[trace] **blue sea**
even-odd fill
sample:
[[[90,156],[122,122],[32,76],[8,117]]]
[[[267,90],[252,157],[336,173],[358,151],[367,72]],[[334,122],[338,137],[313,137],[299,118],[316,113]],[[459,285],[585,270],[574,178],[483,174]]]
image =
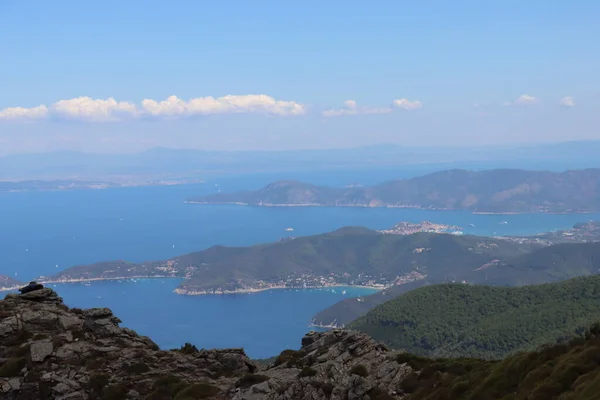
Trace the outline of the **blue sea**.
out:
[[[275,175],[271,174],[228,178],[213,178],[202,184],[93,190],[17,193],[0,193],[0,273],[25,281],[41,275],[50,275],[71,266],[109,260],[122,259],[137,262],[167,258],[217,245],[249,245],[277,240],[283,237],[317,234],[348,226],[364,226],[375,229],[387,228],[400,221],[428,221],[462,226],[465,233],[483,235],[524,235],[571,227],[574,223],[600,218],[600,214],[570,215],[533,214],[529,215],[477,215],[466,212],[397,209],[337,208],[261,208],[220,205],[201,206],[183,203],[186,197],[225,191],[255,189],[275,179],[290,178],[321,184],[340,186],[352,183],[370,184],[396,177],[405,177],[421,173],[421,169],[371,172],[340,172]],[[372,292],[366,289],[274,290],[247,295],[181,296],[172,292],[179,282],[175,279],[148,279],[135,282],[96,282],[89,286],[78,284],[57,285],[56,289],[69,305],[75,307],[109,307],[123,320],[122,324],[152,338],[163,348],[177,347],[188,341],[200,347],[244,347],[251,357],[271,357],[286,348],[298,348],[312,315],[346,297],[361,296]]]

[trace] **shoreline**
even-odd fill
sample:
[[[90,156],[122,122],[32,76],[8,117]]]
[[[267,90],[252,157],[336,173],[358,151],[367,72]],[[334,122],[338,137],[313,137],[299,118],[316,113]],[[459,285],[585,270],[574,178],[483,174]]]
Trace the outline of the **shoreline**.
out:
[[[100,190],[124,188],[143,187],[152,187],[175,186],[191,184],[207,183],[205,180],[190,180],[188,181],[172,181],[152,182],[126,183],[110,182],[110,181],[94,184],[85,185],[85,181],[83,181],[84,184],[80,186],[60,186],[41,188],[31,188],[0,190],[0,193],[15,193],[38,192],[70,191],[83,190]],[[31,182],[26,180],[24,181],[0,181],[0,183],[6,183],[17,184]],[[79,182],[75,180],[72,182]],[[51,183],[52,181],[46,181]]]
[[[383,205],[353,204],[330,205],[316,204],[311,203],[305,204],[251,204],[243,202],[209,202],[189,200],[185,200],[184,204],[207,205],[232,205],[252,207],[328,207],[332,208],[343,207],[368,208],[382,208],[407,209],[429,211],[458,211],[469,212],[474,215],[515,215],[538,214],[563,215],[580,215],[600,213],[600,210],[596,211],[574,211],[568,212],[534,211],[508,211],[504,212],[482,211],[474,211],[466,209],[436,208],[413,206]]]
[[[341,285],[340,285],[313,286],[299,287],[277,286],[262,288],[254,288],[226,291],[198,291],[179,288],[174,289],[173,292],[180,295],[192,296],[211,295],[244,294],[250,294],[262,292],[270,290],[293,289],[313,289],[336,288],[351,288],[366,289],[380,291],[389,288],[389,286]],[[184,280],[186,278],[175,276],[130,276],[128,277],[85,278],[75,278],[60,280],[38,280],[37,282],[43,285],[50,284],[64,284],[94,282],[139,279],[180,279]],[[12,287],[0,287],[0,292],[16,290],[26,285],[26,282]]]
[[[109,281],[120,280],[143,279],[183,279],[185,278],[174,276],[131,276],[127,277],[117,277],[95,278],[75,278],[60,280],[41,280],[35,281],[43,285],[50,284],[60,284],[83,283],[88,282]],[[10,287],[0,287],[0,292],[7,291],[16,290],[28,284],[24,283],[16,286]]]
[[[277,290],[288,289],[292,290],[297,289],[313,289],[336,288],[350,288],[367,289],[379,291],[389,288],[389,286],[376,286],[354,285],[341,285],[312,286],[300,287],[277,286],[262,288],[254,288],[234,290],[215,291],[203,290],[199,291],[179,288],[175,288],[174,292],[181,295],[190,296],[204,296],[217,295],[240,294],[250,294],[273,290]]]

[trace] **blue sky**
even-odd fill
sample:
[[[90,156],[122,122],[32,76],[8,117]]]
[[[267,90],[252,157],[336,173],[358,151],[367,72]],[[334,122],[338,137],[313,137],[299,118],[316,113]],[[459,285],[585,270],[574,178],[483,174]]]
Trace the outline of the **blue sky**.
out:
[[[348,147],[380,143],[399,143],[409,145],[455,145],[600,139],[600,46],[599,2],[578,0],[430,1],[413,2],[397,1],[151,1],[0,0],[0,154],[63,149],[110,152],[135,151],[154,146],[187,147],[214,149],[270,149]]]

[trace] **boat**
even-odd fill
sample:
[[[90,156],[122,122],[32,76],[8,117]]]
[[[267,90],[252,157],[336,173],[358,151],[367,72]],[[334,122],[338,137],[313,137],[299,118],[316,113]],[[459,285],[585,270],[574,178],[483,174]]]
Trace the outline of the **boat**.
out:
[[[294,231],[294,229],[290,227],[285,229],[287,231]]]

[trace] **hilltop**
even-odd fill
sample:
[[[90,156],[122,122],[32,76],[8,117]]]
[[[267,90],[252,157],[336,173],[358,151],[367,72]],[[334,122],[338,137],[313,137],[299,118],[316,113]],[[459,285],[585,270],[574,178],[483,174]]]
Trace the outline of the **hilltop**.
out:
[[[418,233],[411,235],[386,234],[359,227],[347,227],[329,233],[290,239],[264,244],[245,247],[215,246],[205,250],[176,257],[169,260],[137,264],[118,261],[70,268],[52,277],[41,279],[46,282],[83,280],[141,276],[174,276],[185,277],[177,291],[184,294],[241,293],[283,287],[366,286],[383,288],[422,280],[449,281],[458,276],[468,280],[485,278],[486,272],[476,270],[492,261],[530,252],[540,245],[515,243],[510,241],[465,235]]]
[[[599,328],[593,327],[582,336],[561,344],[548,346],[537,352],[519,354],[501,361],[428,359],[389,349],[364,333],[341,330],[320,333],[310,332],[302,340],[300,349],[284,351],[265,367],[249,359],[242,349],[205,350],[188,343],[175,350],[161,350],[150,339],[118,325],[121,321],[107,308],[81,309],[67,307],[53,290],[44,288],[22,295],[10,294],[0,301],[0,391],[2,398],[10,400],[86,400],[90,399],[133,400],[181,400],[204,399],[260,400],[351,399],[359,400],[430,399],[493,400],[509,395],[515,400],[557,398],[562,394],[561,399],[591,399],[599,392],[600,364],[597,355],[600,348]]]
[[[564,172],[534,171],[503,169],[476,171],[454,169],[403,180],[388,181],[374,186],[337,188],[318,186],[296,181],[280,181],[272,183],[260,190],[234,193],[220,193],[209,196],[187,199],[189,203],[205,204],[224,203],[258,206],[348,206],[371,207],[393,207],[450,210],[466,210],[485,213],[529,213],[533,212],[572,213],[600,212],[600,169],[575,170]]]
[[[562,243],[537,248],[533,247],[531,252],[519,254],[515,253],[498,258],[494,261],[473,269],[465,268],[456,268],[451,280],[437,275],[431,275],[424,279],[407,285],[392,286],[378,293],[356,299],[345,299],[322,311],[313,317],[313,324],[317,326],[344,326],[365,314],[373,308],[409,291],[424,286],[435,284],[446,283],[452,280],[458,282],[464,281],[475,284],[502,286],[516,286],[540,284],[560,281],[580,276],[594,275],[600,272],[600,242],[590,242],[586,243]]]
[[[541,345],[580,334],[591,324],[600,320],[600,276],[596,275],[554,283],[519,287],[495,287],[460,284],[441,284],[420,288],[401,295],[378,306],[350,324],[347,328],[362,331],[394,348],[404,349],[413,354],[437,357],[471,357],[491,359],[500,358],[518,351],[532,351]]]

